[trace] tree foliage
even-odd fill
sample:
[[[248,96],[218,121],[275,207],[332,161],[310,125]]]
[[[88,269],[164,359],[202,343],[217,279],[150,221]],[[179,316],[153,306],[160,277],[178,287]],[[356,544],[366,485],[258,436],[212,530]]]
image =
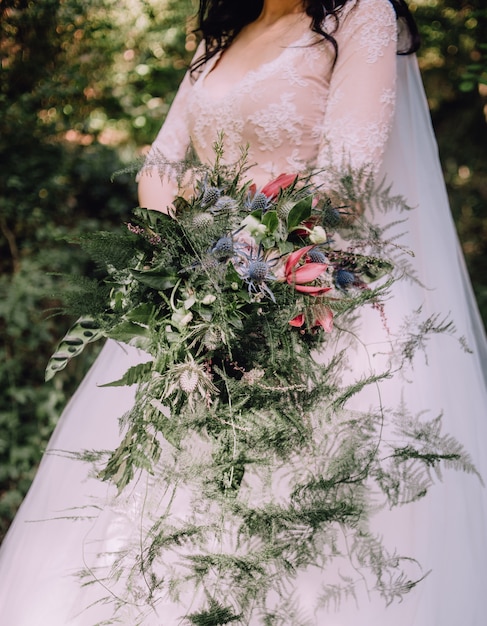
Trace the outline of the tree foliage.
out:
[[[68,328],[69,320],[56,319],[48,310],[59,305],[58,296],[67,286],[58,273],[92,273],[97,271],[77,249],[65,243],[85,232],[112,228],[136,203],[133,177],[121,176],[110,182],[112,173],[126,165],[154,138],[197,43],[190,20],[195,4],[190,0],[0,0],[0,161],[0,331],[3,338],[0,351],[0,532],[6,528],[29,485],[42,452],[66,400],[86,370],[94,352],[49,383],[43,384],[44,368],[62,326]],[[487,315],[486,248],[487,220],[484,209],[487,193],[485,110],[487,94],[486,10],[481,0],[417,0],[409,3],[419,23],[423,39],[420,61],[435,125],[454,214],[482,309]]]
[[[485,154],[485,147],[487,140],[486,108],[487,100],[487,11],[483,0],[416,0],[410,3],[420,27],[423,43],[420,53],[420,64],[431,109],[452,209],[483,317],[487,320],[487,214],[485,208],[487,200],[487,162]]]
[[[136,148],[147,143],[156,131],[181,78],[193,44],[186,41],[185,15],[190,13],[187,1],[109,0],[44,0],[35,3],[25,0],[2,0],[0,7],[1,72],[0,89],[0,189],[0,331],[3,339],[0,350],[0,535],[5,530],[28,487],[54,425],[66,400],[90,364],[90,357],[49,386],[42,383],[46,360],[59,336],[59,327],[69,326],[69,320],[52,317],[52,308],[59,305],[58,296],[66,287],[64,279],[52,274],[89,273],[94,270],[79,251],[65,243],[83,232],[111,228],[136,204],[134,177],[122,176],[110,183],[112,173],[136,157]]]

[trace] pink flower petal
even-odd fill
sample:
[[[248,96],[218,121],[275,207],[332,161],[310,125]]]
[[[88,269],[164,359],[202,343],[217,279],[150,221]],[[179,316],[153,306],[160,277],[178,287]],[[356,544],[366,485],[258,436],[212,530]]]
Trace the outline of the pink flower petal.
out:
[[[331,332],[333,328],[333,313],[331,309],[327,308],[325,312],[321,314],[320,318],[315,320],[315,325],[319,325],[323,328],[325,332]]]
[[[296,269],[293,273],[293,282],[301,284],[307,283],[312,281],[316,279],[327,270],[327,264],[311,262],[304,265]]]
[[[299,327],[303,326],[305,319],[304,313],[300,313],[302,314],[299,314],[291,320],[289,322],[290,325],[294,327]]]
[[[313,245],[310,245],[297,250],[290,254],[286,262],[285,269],[286,277],[290,273],[292,269],[306,253],[314,247]]]
[[[269,198],[274,199],[278,195],[280,190],[288,187],[296,180],[297,176],[296,174],[280,174],[277,178],[270,182],[262,188],[261,192]]]
[[[294,289],[301,293],[306,293],[310,295],[317,296],[322,295],[332,289],[329,287],[323,287],[307,285],[294,284]]]

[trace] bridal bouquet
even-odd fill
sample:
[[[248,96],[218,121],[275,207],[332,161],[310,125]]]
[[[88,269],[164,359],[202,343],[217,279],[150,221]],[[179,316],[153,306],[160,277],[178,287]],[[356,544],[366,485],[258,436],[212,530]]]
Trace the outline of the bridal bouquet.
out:
[[[246,159],[231,166],[222,164],[223,146],[218,143],[214,166],[184,169],[182,177],[193,173],[193,195],[176,198],[170,215],[138,209],[121,232],[91,234],[80,241],[106,272],[102,280],[87,279],[72,300],[82,315],[63,340],[48,364],[46,378],[51,378],[90,342],[105,336],[141,349],[143,358],[112,385],[137,385],[137,403],[123,418],[124,434],[118,449],[96,458],[98,477],[115,482],[120,493],[143,472],[154,478],[153,489],[165,484],[186,495],[187,519],[171,517],[172,499],[164,510],[147,511],[143,541],[124,551],[116,565],[127,590],[113,595],[140,604],[142,596],[149,606],[160,593],[178,602],[187,588],[204,590],[202,604],[188,618],[193,624],[224,624],[241,618],[258,605],[265,615],[266,595],[271,588],[285,594],[285,581],[311,565],[325,569],[333,558],[349,559],[353,572],[323,589],[320,602],[353,592],[358,570],[372,572],[375,586],[388,603],[409,590],[422,575],[410,577],[402,570],[403,559],[387,552],[366,526],[370,510],[369,493],[379,493],[388,505],[403,504],[421,497],[432,482],[431,469],[444,460],[473,471],[459,445],[439,432],[439,419],[428,422],[399,410],[386,417],[382,407],[360,411],[348,409],[348,401],[391,375],[390,371],[364,373],[359,367],[356,378],[347,378],[361,311],[369,308],[387,333],[387,312],[382,301],[398,274],[397,245],[363,217],[364,204],[400,203],[363,172],[341,174],[332,193],[324,194],[308,175],[283,174],[260,189],[245,179]],[[381,441],[387,419],[397,431],[393,443]],[[292,624],[290,597],[279,606]],[[174,552],[184,564],[183,570],[163,565],[174,562]],[[347,535],[347,549],[340,542]]]
[[[243,179],[246,171],[246,156],[231,167],[222,165],[223,145],[218,143],[214,167],[192,170],[194,193],[190,198],[176,197],[170,215],[138,208],[122,233],[94,233],[80,242],[107,273],[102,281],[85,281],[77,299],[87,310],[63,340],[47,366],[46,379],[50,379],[90,342],[106,336],[144,350],[153,359],[131,368],[115,385],[139,384],[143,390],[144,420],[176,445],[182,434],[178,433],[184,415],[203,416],[206,429],[236,421],[228,416],[230,397],[252,394],[238,412],[240,421],[245,424],[247,409],[264,408],[269,402],[269,391],[283,395],[285,403],[293,393],[314,397],[319,391],[314,353],[327,342],[327,334],[334,333],[334,322],[367,304],[381,311],[381,299],[393,278],[372,289],[369,284],[392,273],[394,264],[384,256],[360,253],[366,247],[383,251],[384,243],[351,204],[337,206],[311,182],[311,177],[284,173],[260,189]],[[157,437],[147,443],[145,431],[142,440],[134,439],[139,453],[126,461],[121,475],[116,453],[102,476],[114,478],[121,489],[132,479],[134,469],[145,456],[144,468],[159,456]],[[337,232],[350,240],[340,249],[334,242]],[[256,389],[266,392],[263,406],[257,403]],[[300,408],[292,419],[295,423],[303,422]]]

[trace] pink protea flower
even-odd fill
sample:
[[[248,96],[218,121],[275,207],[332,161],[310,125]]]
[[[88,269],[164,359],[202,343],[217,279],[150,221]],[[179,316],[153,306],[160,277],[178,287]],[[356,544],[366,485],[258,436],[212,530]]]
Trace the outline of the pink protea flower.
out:
[[[316,318],[314,322],[314,327],[321,326],[325,332],[331,332],[333,327],[333,311],[329,307],[321,305],[315,311]]]
[[[326,332],[331,332],[333,327],[333,312],[327,305],[318,305],[311,307],[312,318],[314,318],[311,329],[321,327]],[[288,322],[293,327],[301,328],[305,324],[306,318],[304,313],[300,313]]]
[[[293,326],[294,327],[301,327],[304,325],[305,321],[305,317],[303,313],[301,313],[289,321],[289,325]]]
[[[261,192],[270,199],[275,199],[278,195],[281,189],[285,189],[295,182],[297,178],[297,174],[280,174],[277,178],[270,182],[262,188]]]
[[[321,296],[332,288],[319,285],[314,285],[306,284],[313,282],[326,272],[328,265],[324,263],[311,262],[300,264],[300,262],[314,246],[307,246],[297,250],[289,255],[284,268],[285,279],[288,284],[293,285],[296,291],[314,296]]]

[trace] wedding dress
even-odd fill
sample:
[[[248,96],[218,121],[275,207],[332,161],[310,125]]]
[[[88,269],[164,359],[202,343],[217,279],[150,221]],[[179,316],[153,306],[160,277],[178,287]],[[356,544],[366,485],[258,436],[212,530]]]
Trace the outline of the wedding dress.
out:
[[[212,159],[212,144],[222,129],[225,133],[225,158],[232,162],[242,144],[250,143],[251,176],[259,187],[281,172],[299,172],[309,165],[325,169],[322,183],[326,185],[326,166],[347,157],[357,167],[370,162],[414,208],[400,225],[402,246],[415,250],[413,262],[421,281],[396,282],[384,310],[392,337],[400,328],[405,315],[425,319],[438,313],[451,319],[470,350],[462,350],[454,336],[442,334],[430,336],[425,355],[417,357],[405,377],[396,376],[380,385],[383,404],[405,403],[411,413],[443,414],[444,429],[464,443],[484,480],[487,476],[486,343],[449,210],[430,120],[415,58],[396,55],[396,20],[388,0],[362,0],[348,4],[336,36],[340,52],[334,68],[329,45],[314,42],[316,38],[307,28],[277,56],[231,84],[218,83],[218,55],[208,62],[194,83],[187,75],[151,153],[174,161],[183,158],[190,139],[201,160]],[[117,499],[114,488],[88,475],[86,465],[71,458],[71,451],[113,449],[119,440],[118,418],[134,404],[134,387],[102,388],[98,385],[118,379],[129,366],[149,358],[135,349],[109,340],[62,416],[34,482],[6,538],[0,554],[0,623],[6,626],[92,626],[99,623],[142,624],[172,626],[189,623],[183,618],[197,604],[198,594],[187,593],[179,605],[162,596],[152,609],[122,602],[114,612],[119,586],[106,575],[112,564],[112,556],[137,539],[146,506],[162,506],[173,494],[168,487],[147,476]],[[379,511],[372,521],[374,530],[401,554],[411,555],[421,563],[426,578],[400,601],[387,605],[364,584],[355,598],[346,597],[334,607],[316,606],[325,572],[313,567],[298,574],[289,595],[299,607],[299,621],[291,613],[272,624],[334,626],[482,626],[487,610],[487,493],[477,476],[445,470],[443,481],[433,487],[425,498],[401,508]],[[362,323],[363,354],[356,355],[358,368],[363,358],[372,369],[379,366],[389,339],[375,316],[365,314]],[[182,488],[172,503],[178,515],[186,515],[190,496]],[[98,577],[98,583],[83,586],[78,578],[83,569],[90,578]],[[386,224],[405,215],[379,215],[373,218]],[[266,624],[257,615],[248,624]],[[166,189],[173,184],[169,172]]]

